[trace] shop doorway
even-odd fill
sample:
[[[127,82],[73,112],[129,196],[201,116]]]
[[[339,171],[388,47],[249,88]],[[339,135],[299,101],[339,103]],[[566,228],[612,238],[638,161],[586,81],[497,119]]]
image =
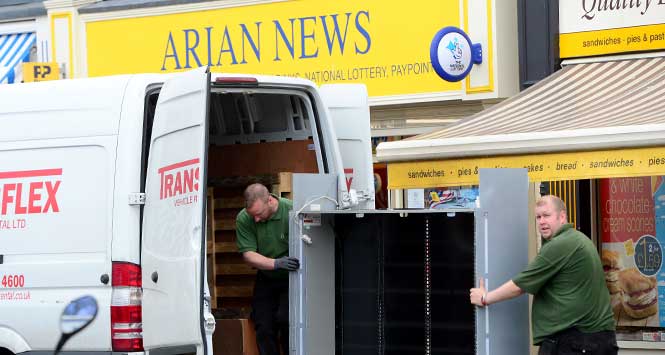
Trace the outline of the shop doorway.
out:
[[[565,203],[568,211],[569,222],[573,224],[575,228],[591,238],[594,239],[592,224],[595,218],[592,206],[592,193],[593,185],[591,180],[575,180],[551,181],[542,183],[541,188],[541,195],[550,194],[560,197]]]

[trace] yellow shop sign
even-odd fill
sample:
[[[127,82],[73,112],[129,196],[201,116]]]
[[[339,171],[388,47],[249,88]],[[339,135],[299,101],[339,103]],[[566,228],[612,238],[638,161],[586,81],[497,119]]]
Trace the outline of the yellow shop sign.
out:
[[[30,62],[26,63],[23,63],[23,78],[24,82],[34,82],[43,81],[56,80],[60,78],[60,74],[59,67],[58,63],[53,62],[49,63],[39,62]]]
[[[559,31],[560,57],[565,58],[604,55],[609,54],[643,51],[660,50],[665,48],[665,1],[632,1],[581,0],[577,1],[559,1]]]
[[[388,167],[388,189],[419,188],[445,186],[478,185],[480,168],[527,168],[530,181],[549,181],[640,176],[665,175],[665,147],[581,152],[558,153],[478,158],[454,159],[448,160],[390,163]]]
[[[582,56],[590,56],[637,51],[658,50],[665,48],[665,24],[654,25],[597,31],[562,34],[560,36],[560,56],[563,58]]]
[[[210,66],[214,72],[253,73],[300,77],[312,80],[319,84],[332,83],[363,82],[367,84],[370,96],[380,96],[444,92],[462,89],[461,84],[445,82],[436,75],[429,58],[430,44],[436,33],[444,26],[460,26],[460,5],[458,0],[422,0],[415,6],[407,6],[403,3],[371,0],[361,2],[347,1],[324,2],[313,0],[300,0],[213,9],[202,11],[109,20],[91,20],[86,23],[87,70],[90,76],[146,72],[168,72],[181,71],[202,66]]]

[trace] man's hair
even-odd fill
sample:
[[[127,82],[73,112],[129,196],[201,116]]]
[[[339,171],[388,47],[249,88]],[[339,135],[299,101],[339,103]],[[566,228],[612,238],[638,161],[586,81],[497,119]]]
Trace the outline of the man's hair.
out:
[[[560,198],[558,196],[550,195],[546,195],[541,197],[536,201],[536,206],[539,207],[546,205],[550,201],[554,207],[555,207],[556,211],[560,213],[562,212],[566,214],[567,217],[567,208],[564,201]]]
[[[261,200],[265,202],[268,202],[270,194],[267,188],[263,185],[259,183],[249,185],[244,192],[244,196],[246,208],[250,208],[257,200]]]

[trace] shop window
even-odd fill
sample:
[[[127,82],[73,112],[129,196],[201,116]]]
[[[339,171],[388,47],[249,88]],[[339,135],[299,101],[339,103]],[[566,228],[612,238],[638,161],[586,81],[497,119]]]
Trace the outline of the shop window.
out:
[[[413,208],[438,209],[472,209],[476,208],[476,203],[479,194],[478,185],[473,186],[463,186],[437,187],[421,189],[413,189],[407,190],[407,208]]]
[[[401,136],[379,136],[373,137],[371,138],[372,152],[373,155],[376,155],[376,149],[379,144],[385,142],[391,142],[398,141],[412,137],[414,136],[412,135],[403,135]]]
[[[374,175],[375,193],[375,209],[386,209],[389,207],[388,202],[387,175],[387,165],[384,163],[375,163],[373,166]]]
[[[644,177],[599,179],[598,184],[598,201],[599,221],[598,230],[607,284],[611,294],[613,310],[617,324],[617,336],[619,340],[629,340],[665,342],[665,274],[662,269],[663,247],[665,240],[665,179],[661,176],[655,177]]]

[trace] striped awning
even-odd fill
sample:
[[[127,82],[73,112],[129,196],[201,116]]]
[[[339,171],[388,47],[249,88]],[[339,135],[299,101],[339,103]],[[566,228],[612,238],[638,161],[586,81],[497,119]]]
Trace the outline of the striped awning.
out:
[[[415,136],[401,141],[382,143],[377,147],[377,159],[384,162],[441,159],[577,151],[655,146],[664,146],[665,140],[665,56],[652,56],[647,58],[631,58],[585,63],[570,64],[524,91],[488,109],[466,118],[441,130]]]
[[[29,61],[30,51],[36,41],[36,37],[35,33],[17,33],[15,34],[0,35],[0,84],[13,83],[15,79],[16,68],[20,63]]]
[[[545,132],[665,123],[665,57],[568,65],[551,76],[517,95],[495,106],[439,131],[410,138],[414,140],[435,139],[538,132]]]

